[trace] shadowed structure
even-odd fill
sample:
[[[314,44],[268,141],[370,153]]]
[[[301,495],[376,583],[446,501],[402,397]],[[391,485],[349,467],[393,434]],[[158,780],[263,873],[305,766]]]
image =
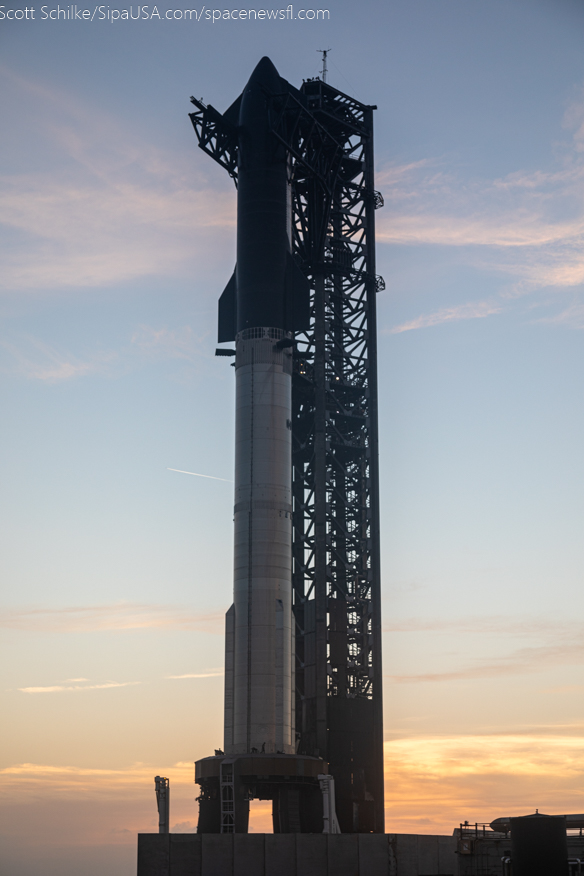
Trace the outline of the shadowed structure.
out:
[[[375,296],[384,283],[375,273],[374,210],[384,202],[373,186],[373,110],[319,80],[308,80],[298,90],[280,77],[269,58],[261,59],[240,97],[222,114],[192,97],[197,110],[190,115],[201,147],[229,172],[238,186],[237,265],[219,301],[219,343],[235,343],[235,349],[218,349],[218,355],[235,356],[236,418],[234,603],[226,615],[225,750],[196,763],[196,780],[201,785],[199,832],[247,832],[249,797],[273,800],[274,832],[320,832],[324,828],[318,776],[330,771],[335,781],[338,822],[342,833],[384,832]]]

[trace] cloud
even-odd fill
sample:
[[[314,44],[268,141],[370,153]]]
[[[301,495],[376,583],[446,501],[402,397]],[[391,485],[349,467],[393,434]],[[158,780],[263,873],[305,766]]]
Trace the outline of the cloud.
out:
[[[576,639],[584,636],[584,621],[555,620],[547,617],[517,617],[506,615],[456,617],[454,618],[422,618],[416,617],[399,620],[390,620],[383,624],[384,632],[452,632],[473,634],[496,633],[506,637],[529,636]]]
[[[576,291],[584,282],[584,89],[583,96],[570,107],[565,116],[564,127],[571,131],[571,140],[556,147],[556,166],[549,170],[538,169],[531,172],[520,169],[496,179],[464,177],[452,155],[382,168],[377,175],[377,185],[384,190],[385,204],[376,221],[378,242],[393,246],[432,246],[451,250],[453,258],[480,271],[498,275],[505,285],[500,293],[500,301],[471,302],[421,315],[389,330],[394,333],[439,325],[449,321],[486,317],[508,310],[513,299],[539,290]],[[578,300],[574,306],[544,321],[576,328],[584,328],[581,305]]]
[[[119,354],[113,351],[101,351],[86,359],[82,359],[70,353],[56,348],[29,335],[25,335],[11,341],[5,340],[0,342],[0,346],[10,356],[10,364],[2,370],[21,375],[28,379],[39,380],[48,384],[52,384],[66,380],[98,374],[109,375],[113,373],[113,366],[119,362]]]
[[[197,830],[197,823],[190,821],[184,821],[173,824],[171,827],[170,830],[171,833],[195,833]]]
[[[30,694],[41,693],[79,692],[81,691],[96,690],[126,687],[141,684],[141,682],[116,682],[111,681],[103,683],[90,685],[88,684],[62,685],[58,685],[39,687],[32,687],[18,688],[19,691]]]
[[[185,326],[174,330],[164,327],[158,329],[141,324],[134,332],[131,339],[131,343],[150,359],[179,359],[194,362],[202,357],[206,359],[210,358],[208,339],[206,335],[197,336],[190,326]]]
[[[465,247],[473,246],[509,248],[541,247],[559,244],[577,246],[584,237],[584,220],[580,219],[571,222],[555,223],[547,222],[534,211],[521,210],[503,215],[488,216],[481,213],[469,215],[421,214],[392,216],[379,221],[379,230],[376,236],[379,242],[391,244],[408,244]]]
[[[577,152],[584,152],[584,87],[580,87],[578,97],[569,104],[565,111],[563,121],[563,127],[573,132],[573,137],[574,147]]]
[[[56,793],[65,795],[70,799],[91,796],[95,798],[114,797],[124,793],[134,796],[137,790],[143,793],[143,789],[152,787],[152,797],[154,797],[154,776],[158,774],[168,776],[173,785],[188,785],[192,791],[193,773],[193,762],[178,762],[173,765],[137,763],[125,768],[98,768],[86,766],[24,763],[17,764],[0,769],[1,785],[0,796],[16,798],[21,803],[23,796],[40,795],[49,799]]]
[[[427,776],[442,778],[446,775],[454,777],[476,774],[501,773],[508,775],[537,775],[570,778],[583,773],[584,736],[567,736],[561,733],[536,735],[530,734],[504,732],[492,734],[436,736],[398,739],[385,743],[385,752]]]
[[[156,605],[125,602],[121,603],[87,606],[74,606],[58,608],[43,608],[37,607],[6,609],[0,612],[0,627],[31,632],[75,633],[84,632],[121,631],[147,629],[195,630],[201,632],[220,634],[224,632],[224,616],[223,612],[201,614],[188,607],[173,605]]]
[[[565,736],[559,727],[550,732],[436,736],[402,738],[385,743],[386,801],[386,832],[403,831],[450,834],[461,821],[488,823],[496,817],[528,813],[536,808],[555,814],[583,811],[584,794],[582,790],[584,743],[584,736]]]
[[[127,344],[122,344],[117,351],[99,350],[82,358],[69,351],[58,348],[30,335],[13,335],[0,341],[0,349],[4,352],[6,361],[1,370],[6,373],[16,374],[26,379],[42,381],[48,385],[95,375],[113,377],[151,361],[176,360],[199,366],[213,358],[207,335],[196,335],[190,325],[175,329],[166,327],[156,328],[140,324],[133,332]]]
[[[399,737],[384,743],[385,767],[386,831],[452,834],[452,829],[465,819],[487,823],[496,817],[527,813],[537,808],[552,813],[582,812],[584,800],[584,736],[581,728],[570,736],[560,724],[515,731]],[[30,831],[31,816],[45,826],[58,799],[60,816],[43,842],[47,844],[71,842],[71,818],[75,819],[75,843],[108,842],[113,829],[127,831],[128,843],[134,843],[138,830],[155,832],[157,824],[153,776],[160,774],[170,777],[174,830],[190,832],[196,823],[196,805],[193,801],[193,763],[157,764],[139,763],[114,769],[70,765],[22,763],[0,769],[0,796],[7,804],[3,817],[14,824],[18,834]],[[251,822],[256,832],[269,825],[269,802],[253,801]],[[63,812],[72,813],[64,819]]]
[[[502,305],[492,302],[485,301],[465,304],[443,309],[433,313],[422,315],[414,319],[390,329],[389,333],[394,334],[437,325],[454,321],[482,318],[495,314],[501,313],[503,309]]]
[[[208,256],[211,237],[206,230],[217,227],[231,228],[232,199],[211,190],[197,189],[174,178],[170,167],[157,169],[154,180],[145,172],[145,179],[139,183],[129,184],[116,181],[114,172],[106,185],[88,178],[81,181],[74,187],[67,185],[66,179],[56,182],[39,176],[11,179],[0,177],[1,206],[0,223],[21,233],[23,244],[10,249],[4,258],[3,285],[10,288],[38,288],[109,285],[151,275],[186,276],[196,254],[193,243],[196,234]]]
[[[427,672],[427,673],[392,675],[384,676],[393,682],[402,684],[447,682],[531,673],[536,673],[554,666],[571,665],[582,665],[584,661],[584,642],[577,642],[519,649],[510,654],[489,661],[477,663],[452,670]]]
[[[171,762],[139,763],[113,768],[91,766],[96,755],[103,763],[104,752],[93,751],[84,766],[61,763],[20,763],[11,765],[0,771],[0,808],[4,837],[10,837],[10,843],[4,843],[3,857],[13,849],[14,863],[6,861],[7,873],[87,873],[87,862],[100,862],[90,872],[129,872],[135,859],[136,839],[139,832],[157,833],[158,819],[154,789],[154,777],[161,774],[170,778],[171,786],[171,814],[178,831],[187,832],[197,823],[198,806],[195,800],[194,769],[192,762]],[[121,857],[111,846],[127,846],[127,853]]]
[[[545,689],[545,693],[578,693],[584,690],[584,684],[566,684],[550,688]]]
[[[224,675],[224,670],[214,670],[204,673],[191,673],[179,675],[171,675],[165,677],[168,679],[181,679],[202,678],[219,677]]]
[[[551,172],[538,171],[531,173],[518,171],[497,179],[463,178],[450,156],[383,168],[377,174],[377,185],[387,187],[385,209],[380,213],[376,224],[378,241],[391,244],[448,246],[453,247],[491,247],[511,250],[566,245],[574,251],[584,236],[584,214],[578,197],[584,190],[584,160],[574,154],[574,147],[562,170]],[[450,162],[453,166],[447,171],[436,170],[436,166],[445,166]]]
[[[465,661],[463,667],[458,660],[455,667],[426,672],[386,675],[386,679],[399,684],[438,683],[536,673],[558,666],[581,666],[584,662],[584,624],[580,621],[557,621],[547,618],[512,618],[501,616],[452,619],[408,619],[384,625],[384,632],[409,634],[414,633],[446,633],[450,647],[452,634],[459,636],[469,634],[475,637],[482,635],[495,636],[508,647],[509,640],[513,638],[535,639],[535,644],[517,648],[509,653],[486,660]]]
[[[36,288],[97,286],[129,281],[150,275],[188,276],[196,263],[203,267],[213,253],[217,230],[232,230],[235,220],[235,193],[225,180],[221,190],[212,187],[189,156],[173,154],[153,147],[119,121],[93,106],[81,105],[69,95],[1,69],[2,75],[10,81],[10,88],[19,98],[19,112],[29,107],[36,120],[35,141],[53,162],[47,169],[0,176],[0,221],[10,233],[10,244],[5,253],[2,274],[5,288]],[[198,251],[192,240],[199,240]]]
[[[540,318],[535,322],[557,325],[562,325],[576,329],[584,329],[584,303],[574,303],[555,316]]]

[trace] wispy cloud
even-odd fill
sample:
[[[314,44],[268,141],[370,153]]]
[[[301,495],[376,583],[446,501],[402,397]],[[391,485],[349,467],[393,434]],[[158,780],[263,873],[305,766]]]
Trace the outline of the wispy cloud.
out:
[[[466,660],[463,665],[457,658],[455,667],[425,672],[394,674],[386,676],[391,682],[401,684],[438,683],[536,673],[558,666],[581,666],[584,662],[584,623],[578,621],[564,622],[538,618],[522,619],[491,617],[487,618],[464,618],[453,620],[419,620],[413,619],[386,625],[385,630],[394,633],[446,633],[449,638],[454,633],[460,636],[464,634],[496,636],[507,644],[514,638],[526,638],[534,640],[535,644],[517,648],[504,654],[484,659]]]
[[[565,112],[564,127],[571,132],[571,140],[563,144],[563,152],[552,169],[529,171],[519,169],[497,179],[466,178],[452,155],[382,168],[376,183],[384,191],[386,204],[377,221],[377,241],[390,245],[449,247],[456,260],[499,277],[503,283],[499,301],[470,302],[424,314],[391,329],[395,333],[440,325],[455,320],[480,318],[509,310],[512,299],[546,288],[557,292],[578,290],[584,283],[584,95]],[[576,306],[563,310],[561,316],[547,321],[576,328],[584,327],[578,301]]]
[[[563,325],[575,329],[584,329],[584,303],[575,302],[560,312],[560,313],[553,316],[540,318],[536,322],[559,325]]]
[[[36,106],[36,139],[55,157],[51,169],[0,177],[0,221],[13,232],[11,245],[5,253],[2,284],[8,287],[50,288],[56,286],[94,286],[126,281],[149,275],[185,275],[196,264],[208,261],[218,229],[230,229],[234,223],[235,194],[227,185],[220,191],[214,190],[185,155],[166,154],[141,139],[120,121],[93,107],[80,104],[70,96],[39,82],[28,80],[3,69],[0,74],[10,81],[10,89],[19,95],[22,106]],[[201,246],[198,254],[194,251],[193,237],[195,230]]]
[[[418,632],[469,633],[473,635],[494,633],[507,637],[532,637],[560,639],[575,639],[584,638],[584,622],[577,620],[558,620],[547,617],[521,617],[506,615],[481,615],[451,618],[435,617],[431,618],[417,617],[386,621],[383,626],[384,632],[395,632],[414,633]]]
[[[225,675],[223,670],[212,670],[204,673],[190,673],[178,675],[171,675],[165,677],[168,679],[191,679],[218,677]]]
[[[5,286],[37,288],[96,286],[127,281],[150,275],[186,275],[209,263],[209,253],[217,255],[231,235],[235,220],[235,193],[223,178],[220,191],[206,179],[207,164],[193,162],[191,155],[165,153],[98,108],[81,104],[64,92],[3,70],[16,94],[35,107],[36,136],[45,151],[59,157],[50,169],[0,177],[3,194],[0,219],[13,234],[5,254],[3,274]],[[520,168],[498,179],[467,179],[451,155],[381,168],[376,182],[386,195],[386,206],[377,219],[379,242],[393,245],[438,246],[460,251],[462,260],[503,277],[506,287],[500,301],[473,301],[424,313],[389,330],[397,333],[500,314],[508,308],[508,298],[542,288],[575,289],[584,283],[584,99],[573,102],[563,120],[572,137],[555,169],[528,172]],[[20,367],[32,378],[51,382],[109,370],[113,363],[108,352],[80,358],[53,349],[44,363],[29,355]],[[165,356],[192,362],[203,355],[200,340],[188,327],[177,329],[141,327],[135,333],[131,343],[149,357]],[[578,303],[547,321],[576,328],[584,327]]]
[[[377,185],[385,188],[386,208],[379,214],[377,239],[385,243],[447,246],[452,247],[494,247],[504,249],[540,248],[562,244],[574,247],[584,234],[584,215],[578,195],[584,190],[584,162],[575,152],[573,143],[562,170],[550,172],[538,171],[530,173],[519,171],[498,179],[463,179],[452,158],[448,157],[383,168],[377,175]]]
[[[108,682],[97,684],[65,684],[59,685],[17,688],[21,692],[30,694],[43,693],[80,692],[84,691],[97,690],[134,686],[142,683],[137,681],[131,682],[120,682],[108,681]],[[85,681],[81,678],[80,681]]]
[[[0,346],[7,355],[7,364],[2,370],[20,375],[26,378],[51,384],[97,374],[108,375],[113,373],[113,367],[119,363],[119,354],[113,351],[100,351],[87,358],[83,359],[63,350],[57,348],[27,334],[16,339],[0,341]]]
[[[134,332],[131,338],[131,342],[135,347],[139,348],[144,355],[154,359],[181,359],[192,363],[201,357],[209,358],[209,345],[207,337],[203,335],[197,336],[190,326],[185,326],[178,329],[170,329],[166,327],[156,328],[144,325],[140,325]]]
[[[19,851],[12,871],[7,860],[8,872],[16,872],[19,867],[28,866],[28,873],[47,873],[45,862],[58,859],[57,873],[85,873],[88,859],[104,872],[111,872],[111,845],[128,845],[128,861],[132,856],[138,832],[155,833],[158,827],[154,790],[154,776],[163,775],[170,779],[172,791],[172,830],[178,832],[190,832],[196,824],[198,807],[193,794],[194,767],[192,761],[174,763],[170,762],[136,763],[125,766],[107,767],[107,751],[102,747],[99,752],[92,751],[83,765],[60,760],[52,763],[15,763],[0,770],[0,802],[5,836],[9,835]],[[63,848],[68,848],[67,865],[63,870]],[[193,756],[204,756],[208,751],[194,749]]]
[[[118,603],[114,604],[53,608],[31,607],[7,609],[0,612],[0,627],[33,632],[77,633],[82,632],[121,631],[147,629],[161,629],[194,630],[210,633],[222,633],[224,626],[224,616],[223,612],[200,613],[187,606],[142,604],[138,603]]]
[[[0,371],[48,384],[53,384],[91,376],[114,377],[143,366],[146,362],[175,360],[186,364],[190,373],[199,369],[213,358],[211,347],[207,335],[197,335],[189,325],[174,329],[140,325],[117,350],[99,350],[79,356],[72,352],[55,346],[28,334],[13,334],[0,341],[0,350],[3,354]]]
[[[3,793],[8,795],[12,790],[20,794],[32,791],[49,796],[56,791],[75,797],[80,794],[86,797],[89,788],[94,798],[116,795],[124,790],[135,793],[137,789],[142,795],[147,787],[153,786],[153,777],[157,774],[168,776],[174,784],[188,784],[192,789],[193,773],[193,762],[180,762],[173,765],[136,763],[126,768],[114,769],[87,767],[83,766],[24,763],[13,765],[0,770],[1,782]]]
[[[423,315],[390,329],[389,333],[394,334],[434,326],[454,321],[483,318],[503,312],[503,304],[492,302],[484,301],[482,302],[473,302],[448,308],[443,308],[433,313]]]
[[[519,650],[510,655],[493,660],[452,670],[412,674],[389,675],[385,677],[392,682],[402,684],[439,683],[472,680],[534,673],[560,665],[581,665],[584,661],[584,645],[574,645],[563,647],[544,647]]]
[[[392,244],[428,244],[444,246],[466,247],[471,246],[508,248],[539,247],[561,244],[571,244],[575,246],[584,237],[584,219],[558,223],[548,223],[540,216],[525,210],[518,210],[510,215],[489,217],[480,213],[472,215],[432,215],[396,216],[380,221],[380,229],[377,238],[380,242]],[[488,187],[483,194],[486,200]],[[570,278],[566,275],[566,284]]]

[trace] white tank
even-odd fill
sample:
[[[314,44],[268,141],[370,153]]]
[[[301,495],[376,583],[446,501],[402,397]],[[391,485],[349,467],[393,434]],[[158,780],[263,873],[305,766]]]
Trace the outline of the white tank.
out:
[[[234,538],[234,604],[226,615],[225,742],[225,754],[295,752],[293,660],[292,585],[292,473],[291,393],[292,349],[277,344],[287,336],[281,329],[267,328],[246,329],[236,337],[236,428]]]

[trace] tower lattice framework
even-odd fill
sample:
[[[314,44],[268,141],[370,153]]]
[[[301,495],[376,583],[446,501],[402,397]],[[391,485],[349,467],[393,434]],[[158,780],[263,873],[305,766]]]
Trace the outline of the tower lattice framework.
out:
[[[373,107],[361,104],[319,80],[305,81],[302,91],[311,114],[329,136],[313,137],[323,154],[317,162],[317,148],[303,150],[324,173],[316,174],[299,159],[295,164],[292,178],[294,251],[313,284],[310,332],[297,336],[293,391],[294,607],[297,625],[296,648],[297,731],[300,752],[324,756],[335,779],[338,816],[342,832],[384,832],[383,765],[377,384],[376,351],[376,293],[385,286],[375,270],[375,209],[384,203],[373,185]]]

